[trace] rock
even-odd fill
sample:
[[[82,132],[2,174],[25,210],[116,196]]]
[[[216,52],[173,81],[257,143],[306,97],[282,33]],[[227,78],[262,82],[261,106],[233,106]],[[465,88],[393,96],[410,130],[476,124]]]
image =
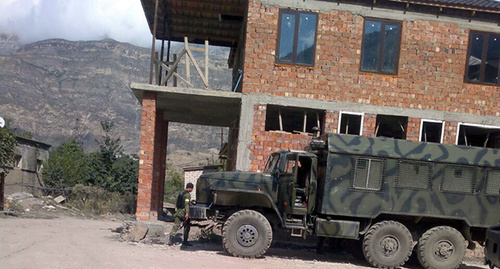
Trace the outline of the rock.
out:
[[[10,200],[22,200],[35,197],[31,194],[26,192],[19,192],[7,196],[6,198]]]
[[[46,209],[50,211],[50,210],[54,210],[57,208],[51,205],[46,205],[48,206],[43,206],[43,209]]]
[[[63,196],[61,195],[55,198],[54,199],[55,202],[58,203],[63,203],[61,202],[65,201],[66,198]]]
[[[149,229],[147,227],[139,225],[135,225],[130,229],[129,236],[129,240],[126,241],[129,241],[138,242],[146,237],[146,235]]]

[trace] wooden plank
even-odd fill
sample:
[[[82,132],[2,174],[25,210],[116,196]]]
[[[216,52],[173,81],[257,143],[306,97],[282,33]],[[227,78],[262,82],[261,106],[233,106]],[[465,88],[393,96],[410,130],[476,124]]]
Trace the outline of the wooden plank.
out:
[[[209,41],[207,40],[205,40],[205,78],[208,84],[209,64]]]
[[[207,87],[208,89],[208,81],[205,77],[200,68],[196,60],[192,54],[190,50],[189,51],[188,49],[187,54],[191,60],[196,69],[202,80],[206,88]]]
[[[185,59],[186,77],[187,81],[190,82],[190,65],[189,58],[191,57],[186,56]],[[186,35],[184,38],[185,48],[184,48],[187,54],[189,55],[189,50],[188,39]]]
[[[183,49],[180,54],[179,53],[177,60],[176,58],[172,67],[172,69],[169,69],[167,75],[165,77],[165,82],[168,81],[173,74],[175,69],[176,72],[177,68],[177,67],[180,61],[186,52],[184,49]],[[161,84],[164,85],[164,83]],[[177,55],[176,56],[177,58]]]

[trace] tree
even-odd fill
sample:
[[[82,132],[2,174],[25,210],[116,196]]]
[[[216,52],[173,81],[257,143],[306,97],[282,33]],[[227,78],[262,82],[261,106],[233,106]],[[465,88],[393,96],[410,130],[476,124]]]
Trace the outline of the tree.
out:
[[[79,184],[87,185],[89,181],[89,158],[84,152],[81,144],[75,140],[71,139],[64,142],[52,152],[50,153],[48,162],[44,168],[42,174],[45,185],[49,187],[64,189]]]
[[[176,196],[178,193],[184,189],[184,177],[181,173],[174,169],[171,165],[167,164],[166,171],[166,178],[164,192],[164,200],[167,201],[171,203],[175,203]]]
[[[137,193],[138,160],[137,156],[129,155],[125,155],[123,152],[123,148],[120,144],[120,139],[111,137],[112,130],[114,127],[114,123],[106,121],[101,122],[101,127],[105,134],[97,141],[99,145],[99,150],[91,155],[91,183],[111,191],[123,193]]]
[[[0,174],[4,173],[4,175],[8,174],[13,165],[15,161],[15,148],[17,144],[17,140],[15,134],[9,129],[6,127],[4,128],[0,128]]]

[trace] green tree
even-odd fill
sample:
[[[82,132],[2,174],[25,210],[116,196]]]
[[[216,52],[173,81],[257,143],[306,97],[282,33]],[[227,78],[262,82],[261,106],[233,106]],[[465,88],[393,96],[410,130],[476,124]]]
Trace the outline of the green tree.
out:
[[[44,183],[48,187],[64,189],[79,184],[87,185],[89,181],[89,158],[84,152],[81,144],[75,140],[71,139],[66,141],[65,141],[58,147],[50,153],[48,162],[44,168],[42,174]]]
[[[101,187],[110,191],[125,193],[137,193],[138,160],[137,156],[129,155],[125,155],[123,152],[123,148],[120,144],[120,139],[111,137],[111,133],[114,127],[114,123],[107,121],[101,122],[101,127],[105,134],[97,141],[99,145],[99,150],[96,152],[91,154],[91,184]]]
[[[171,203],[175,203],[176,195],[181,191],[184,189],[184,178],[183,174],[173,168],[171,165],[167,164],[166,171],[166,178],[164,192],[164,201],[170,202]]]
[[[9,129],[7,127],[3,128],[0,128],[0,174],[2,173],[6,175],[12,167],[15,161],[15,148],[17,144],[17,140],[15,134]]]

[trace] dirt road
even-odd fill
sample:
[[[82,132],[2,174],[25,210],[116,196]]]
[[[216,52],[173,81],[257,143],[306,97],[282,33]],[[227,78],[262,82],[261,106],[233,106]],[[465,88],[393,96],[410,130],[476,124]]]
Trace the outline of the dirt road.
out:
[[[194,242],[194,246],[186,250],[181,250],[179,246],[150,245],[144,244],[120,242],[118,235],[110,230],[120,227],[122,223],[105,220],[87,220],[64,217],[66,218],[46,219],[0,218],[0,268],[184,268],[284,268],[288,269],[299,268],[369,268],[365,261],[358,261],[347,255],[318,255],[311,250],[288,250],[280,248],[271,248],[265,258],[252,260],[236,258],[227,255],[219,244]],[[487,268],[479,265],[461,267],[469,269]]]

